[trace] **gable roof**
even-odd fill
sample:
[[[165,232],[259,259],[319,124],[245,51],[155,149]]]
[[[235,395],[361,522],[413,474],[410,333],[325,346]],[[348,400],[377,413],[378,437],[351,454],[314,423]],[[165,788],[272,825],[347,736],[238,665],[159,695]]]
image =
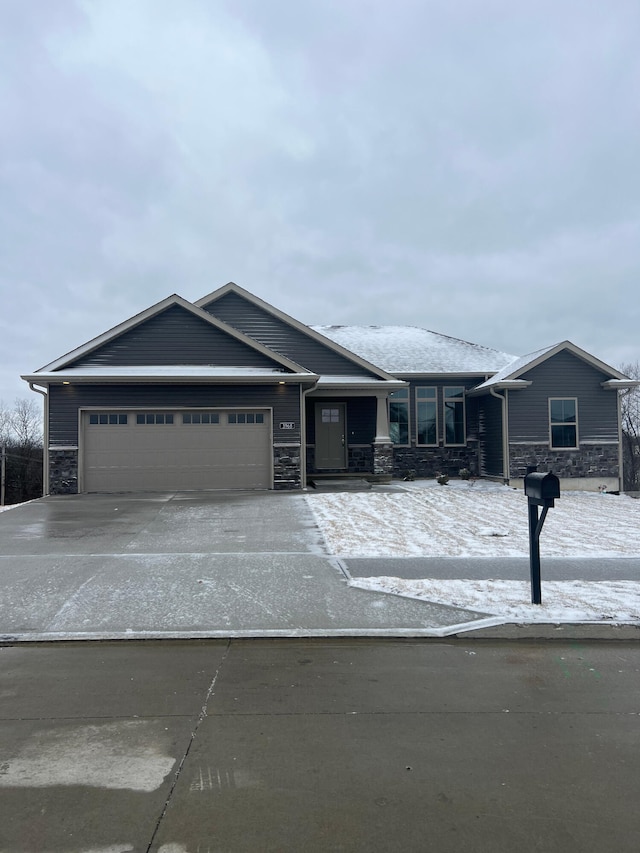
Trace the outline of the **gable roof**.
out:
[[[406,376],[410,375],[467,374],[483,376],[499,370],[514,359],[513,355],[413,326],[337,326],[313,326],[312,328],[370,361],[378,364],[390,374]]]
[[[193,303],[200,308],[207,308],[215,302],[223,299],[230,294],[234,294],[292,329],[299,334],[346,360],[352,364],[381,380],[391,381],[396,378],[383,368],[380,364],[367,359],[360,354],[344,346],[338,341],[324,335],[318,331],[319,327],[307,326],[284,312],[276,308],[233,282],[230,282]]]
[[[622,373],[601,361],[594,356],[567,340],[557,344],[549,346],[515,359],[504,367],[493,376],[478,386],[474,391],[488,390],[492,387],[504,387],[510,383],[518,382],[514,387],[524,387],[527,383],[520,378],[527,372],[561,352],[566,351],[571,353],[596,369],[609,376],[613,380],[617,380],[617,387],[621,387],[619,381],[629,380]]]
[[[79,359],[106,345],[120,336],[173,307],[177,306],[271,360],[286,371],[298,374],[312,375],[312,373],[284,356],[269,349],[253,339],[177,295],[174,294],[114,327],[48,364],[37,370],[35,374],[40,374],[57,372],[69,367]]]

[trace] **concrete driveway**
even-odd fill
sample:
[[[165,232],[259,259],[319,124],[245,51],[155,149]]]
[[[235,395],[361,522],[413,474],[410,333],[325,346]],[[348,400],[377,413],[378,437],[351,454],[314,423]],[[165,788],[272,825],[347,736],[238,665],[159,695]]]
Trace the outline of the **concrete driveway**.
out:
[[[263,492],[163,493],[48,497],[0,514],[0,641],[66,638],[340,636],[440,636],[471,625],[493,624],[497,621],[475,612],[350,588],[338,562],[329,556],[302,494]]]

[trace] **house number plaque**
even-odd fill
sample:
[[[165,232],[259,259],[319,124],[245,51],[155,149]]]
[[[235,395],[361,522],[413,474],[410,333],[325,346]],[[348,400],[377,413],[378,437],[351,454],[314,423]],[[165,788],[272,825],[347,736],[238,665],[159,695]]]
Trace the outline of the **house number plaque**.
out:
[[[295,422],[285,421],[287,422],[280,422],[279,426],[280,430],[294,430],[295,428]]]

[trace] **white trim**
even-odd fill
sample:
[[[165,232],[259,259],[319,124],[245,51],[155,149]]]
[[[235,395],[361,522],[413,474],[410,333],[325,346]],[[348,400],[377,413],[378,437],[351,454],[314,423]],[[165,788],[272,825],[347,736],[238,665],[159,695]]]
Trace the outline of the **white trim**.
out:
[[[549,449],[556,451],[572,451],[579,450],[580,446],[579,431],[579,421],[578,398],[569,396],[555,396],[553,397],[548,397],[548,414],[549,436]],[[573,400],[575,403],[575,422],[559,423],[553,424],[551,418],[551,403],[554,401],[564,401],[567,400]],[[552,441],[552,426],[575,426],[576,445],[572,446],[555,446]]]
[[[466,422],[466,389],[464,385],[449,385],[442,387],[442,401],[443,423],[443,447],[467,447]],[[453,398],[453,402],[462,402],[463,406],[463,429],[464,441],[461,443],[451,443],[447,442],[446,418],[446,405],[447,399],[444,392],[449,389],[455,389],[460,387],[462,390],[462,401]]]
[[[139,384],[143,382],[147,384],[227,384],[232,383],[240,385],[275,384],[295,384],[309,382],[316,383],[319,375],[310,373],[271,373],[265,374],[235,373],[217,374],[219,373],[199,371],[190,374],[187,366],[184,373],[169,372],[165,373],[144,373],[144,366],[137,373],[117,373],[111,369],[99,374],[95,372],[87,373],[69,371],[53,372],[21,376],[26,381],[36,381],[44,385],[81,384]]]
[[[428,385],[413,385],[415,408],[415,444],[416,448],[434,448],[439,447],[440,434],[438,412],[439,408],[438,391],[438,386]],[[419,443],[419,423],[418,408],[420,403],[428,403],[433,402],[435,406],[435,420],[436,432],[435,443]],[[419,399],[417,393],[419,388],[429,388],[435,390],[435,397],[431,399],[429,398]]]
[[[59,446],[49,445],[48,447],[48,451],[68,450],[73,451],[77,451],[80,447],[77,445],[63,445]]]

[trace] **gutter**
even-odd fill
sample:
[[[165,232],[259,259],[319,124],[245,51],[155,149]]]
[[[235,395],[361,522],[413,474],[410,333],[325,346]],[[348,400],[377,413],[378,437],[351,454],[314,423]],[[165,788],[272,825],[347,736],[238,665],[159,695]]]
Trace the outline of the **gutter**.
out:
[[[317,379],[314,384],[305,389],[301,388],[301,402],[300,400],[301,412],[300,460],[301,468],[301,489],[306,489],[307,485],[306,439],[306,398],[308,394],[317,389],[318,383]]]
[[[28,382],[30,390],[40,394],[44,397],[43,440],[43,488],[42,493],[45,497],[49,492],[49,402],[49,396],[46,390],[36,387],[33,381]]]
[[[490,394],[501,401],[502,415],[502,435],[503,471],[504,484],[508,484],[509,478],[509,459],[508,450],[509,446],[508,433],[508,426],[506,388],[504,395],[499,394],[492,386],[489,389]]]

